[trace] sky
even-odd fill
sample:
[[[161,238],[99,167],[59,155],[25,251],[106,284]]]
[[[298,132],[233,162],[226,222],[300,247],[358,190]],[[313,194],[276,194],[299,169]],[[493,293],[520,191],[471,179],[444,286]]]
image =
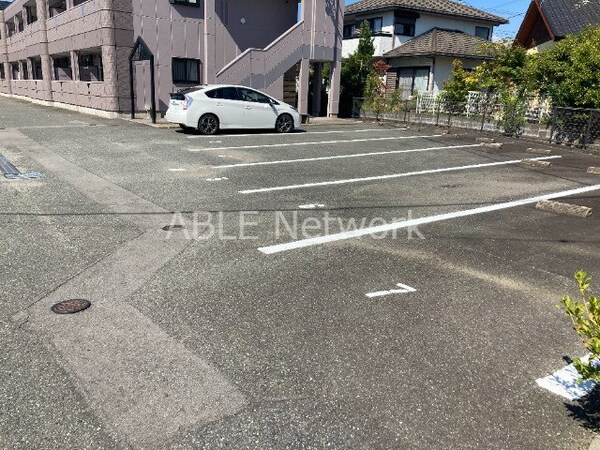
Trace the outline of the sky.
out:
[[[494,29],[494,38],[512,38],[517,32],[526,11],[530,3],[530,0],[459,0],[460,2],[505,18],[509,20],[509,24],[499,26]],[[359,0],[346,0],[346,6],[355,3]]]

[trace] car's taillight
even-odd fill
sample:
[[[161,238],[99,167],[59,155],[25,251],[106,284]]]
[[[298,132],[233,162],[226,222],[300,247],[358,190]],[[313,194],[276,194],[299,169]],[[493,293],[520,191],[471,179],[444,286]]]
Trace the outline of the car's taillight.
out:
[[[185,98],[185,102],[183,108],[184,110],[188,110],[191,106],[193,102],[193,99],[190,97],[186,95]]]

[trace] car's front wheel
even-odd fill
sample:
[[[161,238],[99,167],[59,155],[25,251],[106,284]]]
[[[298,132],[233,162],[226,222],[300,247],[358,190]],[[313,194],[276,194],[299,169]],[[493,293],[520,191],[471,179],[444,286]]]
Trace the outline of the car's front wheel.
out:
[[[213,114],[204,114],[199,120],[198,126],[198,130],[201,134],[208,135],[212,135],[216,134],[219,130],[219,121],[218,117]]]
[[[276,131],[279,133],[288,133],[294,130],[294,121],[291,115],[287,114],[283,114],[279,116],[276,122]]]

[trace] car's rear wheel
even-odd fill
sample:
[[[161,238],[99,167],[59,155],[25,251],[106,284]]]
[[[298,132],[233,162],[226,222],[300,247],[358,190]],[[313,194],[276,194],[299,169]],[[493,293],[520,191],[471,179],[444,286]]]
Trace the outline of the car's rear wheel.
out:
[[[201,134],[208,135],[212,135],[216,134],[219,130],[219,121],[218,117],[213,114],[204,114],[199,120],[198,126],[198,130]]]
[[[276,122],[276,131],[279,133],[288,133],[294,130],[294,121],[291,115],[287,114],[283,114],[279,116]]]

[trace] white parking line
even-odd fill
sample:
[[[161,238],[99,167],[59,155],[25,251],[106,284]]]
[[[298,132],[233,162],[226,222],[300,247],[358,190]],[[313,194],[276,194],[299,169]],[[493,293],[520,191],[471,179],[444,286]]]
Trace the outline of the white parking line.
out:
[[[600,184],[589,186],[512,201],[489,205],[471,209],[398,222],[382,225],[305,239],[295,241],[287,243],[258,248],[259,251],[265,254],[272,254],[343,240],[400,229],[475,215],[527,205],[534,204],[542,200],[547,200],[575,195],[600,190]]]
[[[481,168],[518,164],[524,161],[524,159],[502,161],[490,163],[477,164],[453,167],[427,170],[386,175],[348,179],[320,182],[294,185],[279,186],[266,188],[261,188],[237,191],[242,194],[248,194],[297,189],[335,185],[348,184],[360,182],[375,181],[398,178],[420,175],[441,173]],[[547,157],[534,158],[535,160],[554,159],[562,157],[560,156],[551,156]]]
[[[187,149],[191,152],[195,152],[219,150],[219,151],[226,150],[237,150],[262,148],[285,147],[292,147],[318,145],[337,144],[346,143],[365,142],[386,141],[412,139],[425,138],[440,137],[444,135],[429,135],[425,136],[402,136],[371,138],[341,140],[319,141],[312,141],[288,143],[267,144],[259,145],[236,146],[222,147],[214,147],[198,149]]]
[[[269,133],[259,134],[261,133],[247,134],[238,134],[224,135],[219,137],[229,137],[233,138],[238,137],[247,137],[251,136],[270,137],[285,137],[302,135],[329,134],[337,134],[358,133],[362,133],[372,131],[378,132],[385,131],[403,131],[406,129],[380,129],[373,128],[369,129],[349,130],[312,131],[301,133],[289,133],[285,134]],[[186,136],[189,139],[196,139],[207,138],[207,136],[197,135]]]
[[[245,163],[222,165],[212,167],[217,169],[243,167],[256,166],[271,165],[308,162],[328,160],[353,158],[395,154],[432,151],[450,149],[465,148],[480,147],[480,144],[471,144],[467,145],[444,146],[413,149],[375,152],[332,156],[282,160],[257,162],[251,163]]]
[[[311,209],[324,208],[325,206],[325,204],[321,204],[317,203],[318,204],[309,204],[299,205],[297,208],[306,210]]]
[[[416,289],[401,283],[396,284],[401,289],[394,289],[379,291],[368,293],[365,295],[369,298],[372,298],[386,296],[396,294],[416,292]]]
[[[537,379],[536,382],[539,386],[555,394],[572,401],[579,399],[590,393],[597,384],[593,381],[589,380],[581,383],[576,382],[580,377],[580,375],[572,363],[563,368],[546,377]],[[581,360],[589,360],[590,355],[588,354]]]

